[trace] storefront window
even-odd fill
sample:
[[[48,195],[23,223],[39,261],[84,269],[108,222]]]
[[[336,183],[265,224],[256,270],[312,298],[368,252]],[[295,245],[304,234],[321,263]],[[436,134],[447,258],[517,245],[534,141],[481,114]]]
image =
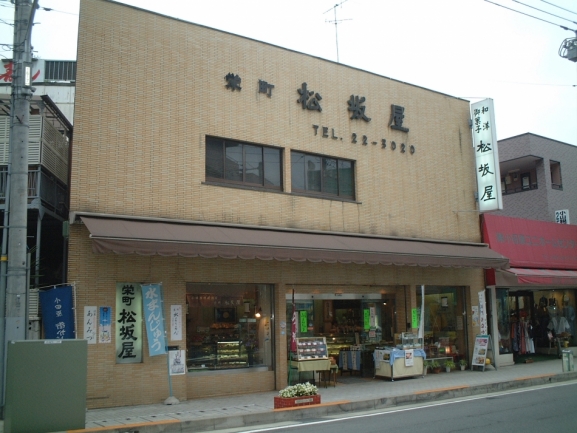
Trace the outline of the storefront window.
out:
[[[186,323],[187,339],[187,366],[189,372],[243,368],[261,368],[272,369],[273,361],[273,336],[271,319],[273,310],[272,287],[268,285],[248,284],[204,284],[188,283],[186,299],[187,309]]]
[[[534,295],[536,306],[536,326],[535,339],[538,347],[548,347],[557,344],[564,346],[577,345],[576,335],[575,337],[576,323],[575,305],[576,299],[575,294],[575,290],[551,290],[547,291],[536,291]]]
[[[465,328],[463,314],[464,310],[462,288],[429,286],[425,287],[424,306],[424,345],[428,358],[445,357],[451,357],[458,358],[464,356],[466,350],[465,341]],[[422,298],[420,292],[417,292],[417,306],[422,306]]]
[[[365,347],[375,345],[392,345],[395,328],[395,304],[394,299],[341,299],[337,300],[296,300],[294,305],[297,315],[296,338],[318,336],[326,337],[328,354],[338,360],[340,350],[349,350],[350,346],[359,344]],[[290,327],[293,312],[292,302],[287,298],[287,322]],[[288,348],[287,352],[290,353],[290,337],[287,341]]]
[[[501,354],[512,353],[510,320],[510,313],[508,289],[496,289],[496,301],[497,315],[499,346],[499,353]]]

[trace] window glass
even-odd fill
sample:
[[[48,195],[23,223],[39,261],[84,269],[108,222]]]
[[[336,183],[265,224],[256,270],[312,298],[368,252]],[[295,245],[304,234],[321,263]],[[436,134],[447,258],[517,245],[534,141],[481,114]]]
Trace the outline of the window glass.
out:
[[[305,190],[305,178],[306,180],[305,171],[305,155],[301,153],[297,152],[291,152],[291,181],[293,190]]]
[[[333,194],[338,195],[339,191],[338,184],[338,177],[337,160],[332,158],[323,158],[323,191],[329,194]]]
[[[339,179],[338,177],[339,195],[345,197],[354,197],[354,182],[353,163],[350,161],[339,160]]]
[[[225,178],[228,180],[239,181],[239,182],[243,180],[243,159],[242,144],[234,142],[227,141],[225,145],[225,170]]]
[[[309,191],[321,191],[321,158],[317,156],[310,155],[306,155],[305,158],[306,169],[305,173],[306,177],[306,189]]]
[[[264,175],[263,158],[262,151],[261,147],[249,145],[244,145],[246,169],[245,172],[245,182],[250,183],[254,183],[259,185],[263,185]]]
[[[273,327],[271,322],[273,309],[272,294],[272,286],[261,284],[210,284],[188,283],[186,294],[187,313],[186,328],[187,350],[187,368],[189,373],[201,371],[246,368],[256,368],[268,370],[273,369],[274,337],[272,331]]]
[[[263,148],[264,160],[264,185],[267,186],[281,187],[281,154],[279,150],[265,147]]]
[[[306,154],[299,152],[291,152],[291,168],[292,190],[298,192],[306,192],[317,193],[354,199],[354,162],[340,159]]]
[[[211,138],[207,138],[206,147],[206,161],[205,165],[206,169],[206,176],[214,178],[224,178],[224,165],[223,144],[222,140]]]
[[[207,179],[267,188],[280,190],[282,186],[282,164],[281,149],[243,143],[211,137],[206,137],[206,156],[205,167]]]

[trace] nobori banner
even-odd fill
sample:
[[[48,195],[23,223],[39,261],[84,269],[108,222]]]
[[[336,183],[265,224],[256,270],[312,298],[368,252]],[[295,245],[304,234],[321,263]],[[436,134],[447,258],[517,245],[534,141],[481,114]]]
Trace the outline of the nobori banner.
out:
[[[66,286],[54,288],[39,293],[45,336],[46,339],[75,339],[75,324],[73,308],[73,290],[72,286],[66,285]]]
[[[493,99],[486,99],[471,105],[473,118],[472,131],[473,143],[475,151],[477,186],[479,205],[479,210],[483,212],[503,209],[499,162],[498,145],[496,135]]]
[[[147,284],[142,286],[142,292],[144,312],[146,328],[148,340],[149,356],[153,356],[166,354],[166,339],[164,326],[163,299],[162,288],[160,284]]]

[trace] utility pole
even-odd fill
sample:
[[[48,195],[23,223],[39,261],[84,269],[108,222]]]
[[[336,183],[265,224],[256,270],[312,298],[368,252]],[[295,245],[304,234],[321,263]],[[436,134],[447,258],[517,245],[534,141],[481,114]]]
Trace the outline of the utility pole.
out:
[[[7,261],[6,274],[0,275],[2,279],[6,278],[5,289],[5,319],[4,333],[0,337],[1,386],[1,393],[2,410],[4,405],[6,345],[10,341],[25,339],[28,319],[26,315],[27,309],[27,218],[28,196],[28,154],[30,99],[35,89],[31,86],[32,82],[32,57],[31,34],[35,10],[38,6],[38,0],[11,0],[15,7],[13,53],[12,96],[11,110],[10,151],[8,174],[10,189],[6,192],[10,207],[4,210],[9,213],[4,225],[8,219],[8,258],[3,254],[1,258],[2,270]],[[0,299],[1,304],[4,299]]]

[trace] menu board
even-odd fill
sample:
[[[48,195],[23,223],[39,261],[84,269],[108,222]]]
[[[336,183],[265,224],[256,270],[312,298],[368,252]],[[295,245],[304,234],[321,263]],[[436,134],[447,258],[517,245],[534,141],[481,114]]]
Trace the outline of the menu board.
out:
[[[489,335],[476,335],[472,361],[471,366],[481,366],[484,368],[486,363],[487,353],[489,349],[489,345],[490,337]]]

